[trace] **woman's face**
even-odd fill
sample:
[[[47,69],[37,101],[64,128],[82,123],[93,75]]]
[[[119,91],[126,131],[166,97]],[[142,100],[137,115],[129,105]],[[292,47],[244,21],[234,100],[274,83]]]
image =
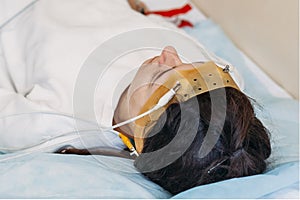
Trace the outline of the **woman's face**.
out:
[[[176,50],[172,47],[168,46],[165,47],[160,55],[150,59],[146,60],[139,69],[132,82],[122,94],[117,107],[114,114],[114,123],[116,124],[129,119],[138,115],[146,102],[149,98],[158,88],[160,86],[164,84],[172,74],[176,73],[177,70],[188,69],[192,69],[194,65],[190,64],[184,64],[179,57]],[[119,131],[130,137],[134,137],[132,135],[134,123],[130,123],[132,124],[122,126],[116,131]]]

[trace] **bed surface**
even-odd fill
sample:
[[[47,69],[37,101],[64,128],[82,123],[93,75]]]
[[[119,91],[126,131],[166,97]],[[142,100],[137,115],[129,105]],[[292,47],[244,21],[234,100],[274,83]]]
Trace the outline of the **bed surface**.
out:
[[[143,177],[133,166],[133,160],[112,157],[94,156],[61,155],[49,153],[16,153],[0,154],[0,198],[7,198],[246,198],[250,199],[259,198],[299,198],[299,190],[299,102],[293,99],[280,87],[274,82],[237,48],[233,44],[227,37],[219,26],[209,19],[203,19],[192,28],[183,28],[184,31],[206,46],[212,52],[236,66],[244,79],[245,83],[245,93],[256,101],[256,108],[258,116],[271,132],[271,137],[273,152],[269,160],[270,164],[266,173],[254,176],[232,179],[212,184],[197,187],[173,196],[157,185]],[[18,7],[8,15],[11,16],[27,6],[24,4],[23,8]],[[5,59],[5,55],[1,50],[0,55],[2,61]],[[0,88],[0,95],[4,95],[5,91]],[[0,63],[0,67],[4,67],[4,62]],[[1,20],[2,24],[8,20]]]

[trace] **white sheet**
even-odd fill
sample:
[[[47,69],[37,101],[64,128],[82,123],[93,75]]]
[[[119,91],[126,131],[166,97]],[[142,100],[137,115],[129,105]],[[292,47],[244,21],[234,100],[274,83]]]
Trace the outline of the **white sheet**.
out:
[[[15,115],[19,113],[48,112],[72,116],[74,112],[74,101],[73,97],[76,80],[85,63],[90,63],[96,68],[105,68],[107,63],[103,64],[102,54],[89,58],[101,45],[106,44],[116,35],[141,28],[158,28],[154,35],[147,30],[141,39],[142,45],[134,48],[132,52],[120,57],[110,64],[110,73],[107,73],[99,83],[95,94],[93,111],[88,113],[84,112],[77,117],[94,121],[93,116],[96,112],[97,121],[103,126],[111,125],[114,107],[122,90],[118,87],[121,83],[123,88],[131,81],[126,74],[132,75],[131,71],[139,67],[142,61],[159,54],[163,47],[169,45],[175,46],[185,61],[193,61],[205,60],[194,40],[182,31],[167,23],[158,19],[153,20],[131,10],[126,1],[113,0],[107,1],[90,0],[88,5],[85,1],[77,0],[53,0],[49,1],[39,1],[32,7],[28,9],[21,15],[17,17],[1,31],[0,39],[3,58],[0,74],[7,74],[8,79],[4,79],[1,83],[0,104],[1,116]],[[4,118],[1,122],[0,147],[13,151],[13,149],[29,147],[59,135],[71,132],[76,132],[78,126],[72,119],[53,116],[32,114],[18,117]],[[135,45],[137,38],[133,38],[105,48],[105,52],[113,54],[124,47]],[[177,31],[178,33],[166,30],[165,26]],[[89,103],[83,105],[83,110],[87,110]],[[80,130],[87,129],[85,122],[83,128],[79,126]],[[92,80],[87,79],[83,84],[88,84]],[[94,146],[99,137],[90,145]],[[82,92],[83,100],[87,97]],[[68,139],[73,139],[72,133]],[[87,85],[86,90],[91,88]]]
[[[12,20],[20,13],[25,9],[31,4],[35,2],[37,0],[1,0],[0,15],[0,29]]]

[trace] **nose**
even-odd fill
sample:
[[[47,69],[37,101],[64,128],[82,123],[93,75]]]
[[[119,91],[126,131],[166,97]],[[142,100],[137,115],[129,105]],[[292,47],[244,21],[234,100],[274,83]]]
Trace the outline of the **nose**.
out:
[[[175,48],[171,46],[168,46],[164,48],[160,56],[159,57],[159,64],[170,66],[172,67],[175,66],[182,64],[182,62],[178,55],[178,54]]]

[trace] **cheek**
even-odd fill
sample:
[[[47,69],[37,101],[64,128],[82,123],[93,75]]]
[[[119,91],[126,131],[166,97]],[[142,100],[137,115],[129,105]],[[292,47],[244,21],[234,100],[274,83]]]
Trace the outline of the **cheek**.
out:
[[[147,98],[147,86],[143,86],[145,87],[141,87],[133,89],[128,93],[129,113],[132,118],[133,117],[139,114],[140,110],[144,104]]]
[[[147,65],[142,65],[139,69],[135,75],[134,80],[133,78],[132,84],[141,85],[145,84],[145,83],[149,82],[149,80],[153,72],[154,70],[155,72],[155,68],[152,67],[151,64],[145,64]]]
[[[130,115],[133,117],[139,115],[142,109],[149,99],[158,88],[160,86],[156,85],[145,85],[129,92],[128,95]]]

